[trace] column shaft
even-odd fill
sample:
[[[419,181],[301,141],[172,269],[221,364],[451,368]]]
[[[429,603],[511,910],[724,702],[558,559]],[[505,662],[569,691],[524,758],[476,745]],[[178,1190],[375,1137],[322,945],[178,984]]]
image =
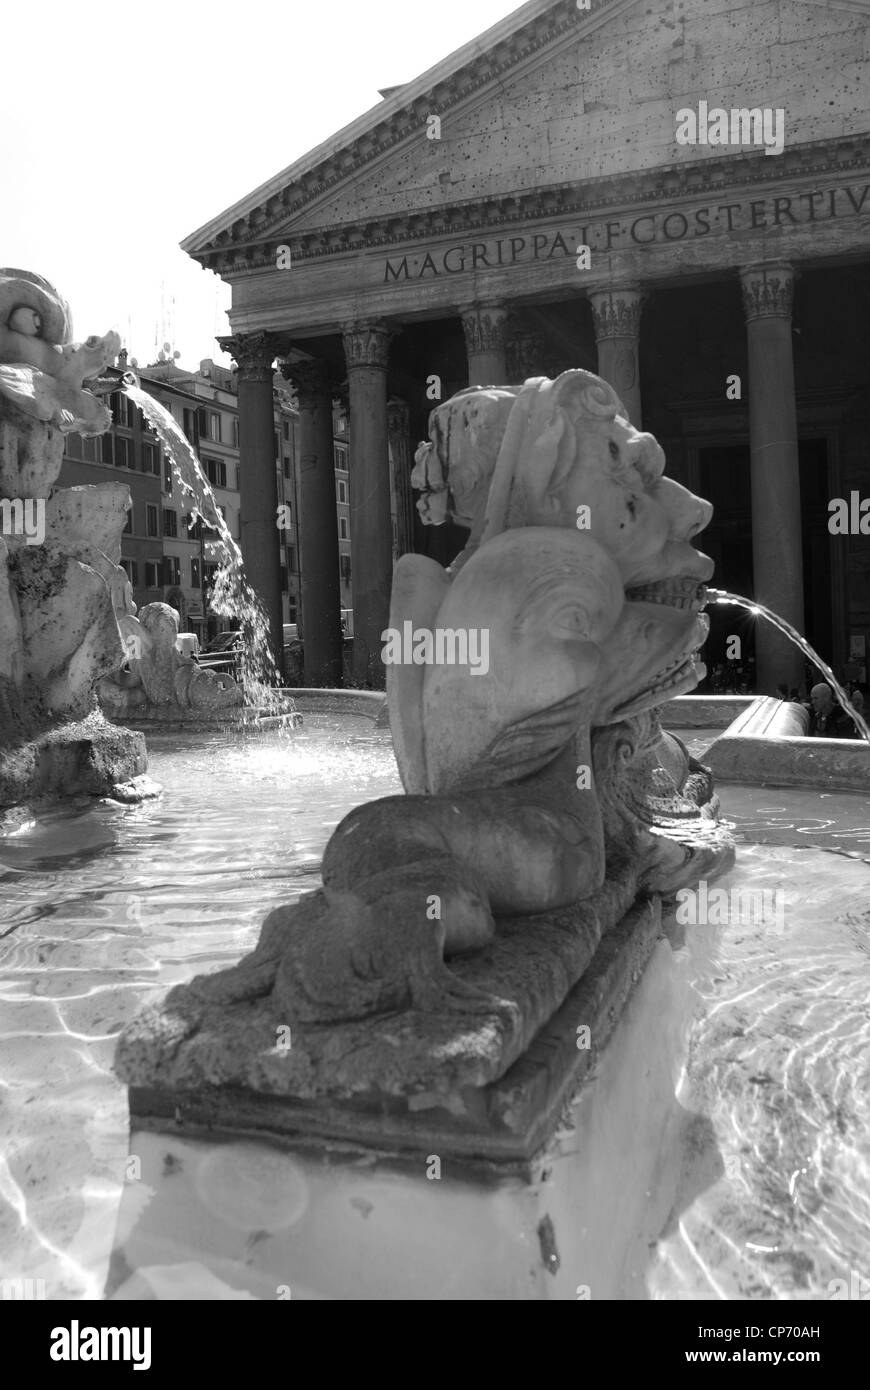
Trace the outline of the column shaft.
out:
[[[410,411],[406,402],[397,398],[391,398],[388,403],[388,422],[391,481],[392,509],[395,520],[394,553],[395,560],[413,549],[413,524],[414,506],[410,478],[413,465],[411,454],[409,431],[410,427]]]
[[[774,263],[741,270],[741,282],[747,326],[748,347],[754,597],[788,621],[800,632],[804,631],[802,534],[791,316],[794,275],[789,265]],[[780,682],[800,687],[803,679],[803,658],[798,649],[761,618],[756,631],[756,664],[758,693],[773,694]]]
[[[643,296],[638,286],[628,286],[589,291],[598,355],[598,374],[616,390],[626,408],[630,422],[637,428],[641,428],[642,420],[639,369],[639,338],[641,311]]]
[[[296,385],[299,414],[300,511],[302,524],[299,530],[305,685],[335,687],[342,684],[342,647],[338,541],[332,423],[332,382],[326,370],[315,361],[283,364],[282,373]]]
[[[392,572],[392,537],[387,407],[387,368],[391,329],[380,321],[346,326],[343,337],[348,370],[350,417],[349,458],[354,625],[354,678],[357,683],[375,688],[384,688],[385,672],[381,656],[383,631],[388,627]]]

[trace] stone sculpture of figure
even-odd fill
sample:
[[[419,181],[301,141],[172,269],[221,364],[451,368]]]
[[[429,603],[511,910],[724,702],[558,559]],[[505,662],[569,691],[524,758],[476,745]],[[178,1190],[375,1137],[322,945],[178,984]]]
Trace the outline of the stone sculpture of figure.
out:
[[[628,859],[631,884],[668,891],[721,867],[731,852],[720,842],[697,851],[656,832],[647,792],[655,788],[656,705],[693,687],[705,672],[694,656],[709,630],[702,608],[713,564],[691,544],[713,509],[663,474],[664,457],[655,439],[632,428],[612,388],[579,369],[514,387],[464,391],[432,412],[430,445],[418,449],[414,478],[424,491],[421,513],[436,524],[450,514],[470,525],[469,545],[448,571],[423,556],[405,555],[396,564],[389,623],[397,631],[488,634],[490,659],[486,671],[456,662],[387,665],[391,731],[406,794],[359,806],[339,824],[324,853],[323,891],[267,918],[257,950],[235,969],[193,982],[189,994],[199,1000],[239,1000],[270,994],[278,1017],[330,1023],[401,1009],[487,1012],[493,997],[454,973],[448,960],[492,945],[500,921],[546,914],[600,896]],[[670,819],[699,815],[669,783]]]
[[[113,716],[122,717],[140,712],[160,712],[167,715],[174,708],[182,710],[217,711],[242,705],[244,696],[241,687],[228,675],[200,668],[194,661],[177,650],[176,642],[179,626],[179,613],[168,604],[157,602],[144,606],[137,616],[130,598],[128,611],[118,619],[128,656],[128,669],[114,672],[99,683],[98,692],[104,708]]]
[[[8,268],[0,270],[0,393],[28,416],[54,426],[63,432],[76,431],[85,435],[103,433],[111,422],[111,415],[91,391],[82,390],[82,383],[95,377],[116,358],[122,344],[117,333],[89,337],[82,345],[71,344],[72,325],[68,306],[46,280],[29,272]]]

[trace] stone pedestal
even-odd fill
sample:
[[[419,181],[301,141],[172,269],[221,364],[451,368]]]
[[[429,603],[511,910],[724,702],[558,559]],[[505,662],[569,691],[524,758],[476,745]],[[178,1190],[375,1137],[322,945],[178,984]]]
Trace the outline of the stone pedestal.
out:
[[[349,458],[354,619],[353,673],[356,683],[384,688],[385,676],[381,655],[383,631],[388,627],[392,570],[392,539],[386,381],[391,329],[381,321],[347,325],[343,334],[349,385],[350,421]]]
[[[284,364],[282,372],[296,386],[300,416],[299,446],[302,524],[300,528],[300,541],[305,680],[307,685],[335,687],[342,683],[341,607],[332,429],[332,405],[333,383],[321,364],[313,362]]]
[[[251,1140],[215,1143],[166,1126],[160,1134],[142,1127],[134,1108],[129,1153],[139,1160],[137,1178],[126,1185],[106,1292],[114,1300],[191,1297],[281,1300],[590,1300],[643,1298],[651,1250],[673,1206],[680,1170],[683,1113],[675,1098],[694,1001],[688,956],[661,939],[658,912],[632,924],[640,956],[622,939],[611,959],[611,970],[574,992],[513,1085],[516,1116],[553,1108],[560,1125],[525,1158],[473,1157],[474,1121],[456,1095],[454,1116],[422,1096],[406,1125],[419,1131],[417,1147],[401,1155],[387,1138],[364,1147],[351,1134],[328,1149],[290,1140],[288,1152]],[[693,942],[705,950],[712,929],[698,928]],[[624,994],[640,978],[625,1008]],[[620,1020],[603,1046],[615,1015]]]
[[[467,347],[469,385],[503,385],[508,383],[506,356],[507,340],[506,327],[509,312],[505,305],[498,303],[476,303],[459,308]]]
[[[639,286],[627,286],[589,290],[598,356],[598,374],[616,390],[627,410],[630,422],[639,430],[642,426],[641,398],[638,355],[641,311],[643,296]]]
[[[801,511],[791,319],[794,273],[785,262],[750,266],[740,272],[748,345],[754,597],[804,633],[804,617]],[[800,687],[803,682],[803,658],[799,650],[767,622],[759,620],[756,633],[757,688],[760,694],[773,694],[779,683]]]
[[[272,653],[278,673],[283,670],[283,612],[281,580],[280,538],[277,526],[278,493],[274,436],[273,367],[277,346],[272,335],[261,332],[218,340],[238,364],[239,432],[240,467],[239,471],[241,547],[247,577],[262,604],[268,620]]]

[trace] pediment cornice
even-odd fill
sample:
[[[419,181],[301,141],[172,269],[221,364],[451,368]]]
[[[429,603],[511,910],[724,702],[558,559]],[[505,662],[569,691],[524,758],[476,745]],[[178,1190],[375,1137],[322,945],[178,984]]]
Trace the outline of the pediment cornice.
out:
[[[345,183],[350,184],[361,174],[424,129],[429,114],[445,115],[485,92],[567,36],[591,34],[640,0],[596,0],[589,11],[579,9],[575,0],[532,0],[489,33],[494,36],[487,45],[488,35],[462,49],[418,79],[391,90],[392,95],[358,121],[293,166],[239,204],[185,239],[181,248],[208,266],[212,257],[258,242]]]
[[[526,192],[487,197],[384,217],[308,229],[289,239],[295,266],[309,260],[450,237],[460,238],[538,220],[599,218],[614,209],[673,203],[690,198],[732,194],[744,187],[759,188],[870,170],[870,134],[811,142],[788,149],[774,160],[755,150],[573,183],[537,188]],[[249,242],[217,247],[198,256],[205,267],[226,275],[275,268],[278,237],[262,234]]]

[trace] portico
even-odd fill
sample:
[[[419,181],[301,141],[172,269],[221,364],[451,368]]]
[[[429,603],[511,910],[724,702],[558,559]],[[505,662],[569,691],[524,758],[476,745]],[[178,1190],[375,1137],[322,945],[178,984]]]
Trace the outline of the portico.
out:
[[[571,5],[535,0],[479,40],[387,97],[382,104],[187,240],[184,249],[233,284],[230,351],[240,365],[243,548],[250,573],[280,633],[278,535],[274,522],[270,369],[276,358],[299,390],[303,415],[302,574],[307,676],[319,680],[335,670],[337,611],[329,575],[338,571],[325,392],[346,381],[349,395],[351,528],[356,682],[381,685],[380,635],[387,626],[393,555],[411,545],[447,562],[462,544],[454,527],[435,537],[409,522],[408,467],[432,406],[462,387],[586,366],[604,376],[620,394],[632,423],[657,433],[666,450],[669,472],[703,492],[713,452],[730,450],[731,488],[724,504],[746,492],[745,515],[732,534],[752,543],[745,577],[716,529],[717,584],[736,589],[741,577],[755,597],[826,646],[836,665],[848,659],[851,638],[870,631],[870,565],[856,544],[835,545],[807,522],[822,472],[828,496],[844,495],[850,477],[866,474],[859,424],[868,371],[818,311],[824,299],[844,313],[857,296],[869,296],[870,135],[787,141],[783,155],[688,148],[675,142],[673,123],[659,113],[652,148],[588,154],[597,127],[586,106],[620,55],[607,21],[619,18],[650,51],[650,73],[666,59],[661,32],[640,5],[604,0],[588,14]],[[802,682],[802,661],[764,624],[752,633],[759,691]],[[563,81],[574,102],[561,123],[550,116],[547,168],[524,143],[519,121]],[[686,320],[707,352],[686,353],[672,341],[671,324]],[[633,138],[638,122],[628,101],[611,120]],[[812,342],[792,317],[796,301],[822,337]],[[427,139],[426,112],[441,113],[442,140]],[[566,83],[578,60],[598,77]],[[582,170],[570,146],[577,128],[583,131]],[[850,597],[845,580],[850,570],[860,578]],[[814,474],[806,450],[819,439]],[[495,160],[493,129],[505,132]]]

